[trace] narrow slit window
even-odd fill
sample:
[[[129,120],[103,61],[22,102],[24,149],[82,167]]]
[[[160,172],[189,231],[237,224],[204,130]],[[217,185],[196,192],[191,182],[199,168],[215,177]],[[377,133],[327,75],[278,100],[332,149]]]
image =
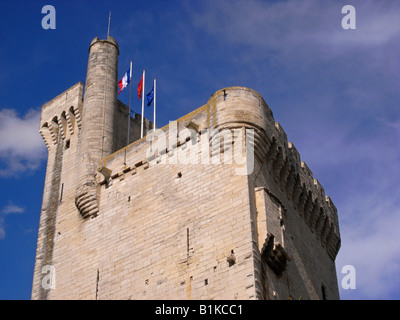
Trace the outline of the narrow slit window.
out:
[[[63,195],[64,183],[61,184],[60,199],[60,204],[62,201]]]
[[[327,300],[326,293],[326,289],[324,285],[322,285],[321,288],[322,294],[322,298],[323,300]]]

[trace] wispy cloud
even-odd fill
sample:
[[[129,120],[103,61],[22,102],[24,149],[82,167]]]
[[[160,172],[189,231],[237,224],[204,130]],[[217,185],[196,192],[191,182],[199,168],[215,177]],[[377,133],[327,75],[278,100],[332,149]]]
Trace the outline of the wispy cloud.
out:
[[[0,212],[0,239],[4,239],[6,235],[5,226],[5,218],[7,215],[14,214],[22,214],[25,210],[24,208],[14,204],[11,201],[10,203],[2,208]]]
[[[388,1],[384,3],[375,1],[365,1],[359,5],[355,4],[357,21],[357,28],[353,32],[335,33],[332,32],[331,36],[329,37],[331,45],[344,45],[372,47],[373,46],[381,46],[392,40],[400,35],[400,26],[398,22],[400,18],[399,4],[392,1]]]
[[[25,209],[12,203],[10,203],[4,207],[1,212],[5,215],[8,214],[15,213],[20,214],[18,213],[22,213],[26,210]]]
[[[349,74],[355,67],[359,67],[355,72],[359,73],[358,81],[353,86],[373,76],[375,80],[390,76],[399,86],[400,82],[397,76],[400,67],[400,63],[395,53],[400,51],[400,4],[395,1],[386,1],[382,4],[375,1],[364,1],[356,4],[357,29],[353,30],[344,30],[340,24],[344,15],[340,12],[344,4],[337,1],[318,1],[314,0],[296,1],[281,1],[273,2],[249,0],[250,1],[234,0],[229,2],[229,7],[222,1],[205,1],[200,8],[189,7],[188,11],[195,27],[201,30],[208,36],[213,38],[227,50],[226,58],[240,65],[251,61],[262,73],[266,62],[270,67],[276,66],[283,72],[288,69],[295,73],[306,75],[313,71],[329,79],[332,75],[324,69],[327,65],[335,64],[335,72],[352,79],[356,74]],[[228,54],[230,50],[235,54]]]
[[[6,234],[5,232],[4,221],[4,217],[1,217],[0,215],[0,239],[4,239]]]
[[[229,2],[229,7],[222,1],[204,1],[202,8],[189,8],[193,18],[194,24],[209,33],[214,34],[228,41],[242,44],[247,44],[265,48],[279,49],[281,53],[286,50],[290,51],[294,46],[305,49],[317,44],[327,45],[331,48],[339,45],[368,46],[379,46],[400,35],[400,27],[398,23],[400,17],[399,4],[394,1],[387,1],[383,4],[375,1],[365,1],[356,4],[357,30],[344,31],[341,25],[342,19],[345,15],[340,11],[344,5],[337,1],[318,1],[314,0],[296,1],[279,1],[275,2],[234,0]]]
[[[0,112],[0,177],[5,177],[16,176],[27,171],[33,171],[37,169],[46,156],[46,150],[42,140],[38,131],[38,127],[40,116],[40,111],[36,110],[31,110],[21,117],[12,109],[2,109]]]

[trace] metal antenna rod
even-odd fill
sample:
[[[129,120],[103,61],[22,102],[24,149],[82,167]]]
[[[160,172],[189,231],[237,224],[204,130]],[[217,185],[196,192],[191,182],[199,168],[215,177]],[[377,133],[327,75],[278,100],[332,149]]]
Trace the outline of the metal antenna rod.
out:
[[[110,26],[111,12],[110,10],[109,15],[108,28],[107,35],[107,39],[109,36]]]

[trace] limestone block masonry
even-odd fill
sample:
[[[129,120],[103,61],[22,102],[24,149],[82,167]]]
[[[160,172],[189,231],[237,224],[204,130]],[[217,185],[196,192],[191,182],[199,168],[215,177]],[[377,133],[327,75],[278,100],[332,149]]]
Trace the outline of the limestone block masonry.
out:
[[[150,132],[151,122],[145,121],[145,137],[140,140],[140,117],[130,118],[132,143],[124,147],[127,127],[128,108],[117,99],[118,44],[112,37],[105,40],[94,38],[90,45],[86,84],[78,83],[43,106],[39,130],[48,149],[48,158],[39,228],[32,293],[32,299],[307,299],[339,299],[335,260],[341,243],[336,208],[286,135],[281,125],[274,120],[271,109],[257,92],[243,87],[230,87],[215,92],[205,105],[162,128]]]

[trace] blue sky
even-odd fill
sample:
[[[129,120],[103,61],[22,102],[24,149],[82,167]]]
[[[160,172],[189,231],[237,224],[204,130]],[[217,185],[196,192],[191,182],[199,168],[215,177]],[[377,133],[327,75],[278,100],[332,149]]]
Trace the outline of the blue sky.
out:
[[[400,281],[400,110],[400,2],[395,0],[305,1],[217,1],[6,1],[0,0],[0,170],[0,299],[30,299],[31,287],[47,154],[45,146],[38,132],[40,106],[79,81],[85,82],[89,43],[95,36],[106,38],[108,15],[112,10],[111,35],[120,43],[119,78],[125,72],[133,59],[133,83],[138,83],[142,70],[146,69],[146,90],[150,89],[152,78],[157,77],[157,124],[161,126],[205,104],[212,93],[222,88],[237,85],[252,88],[262,95],[302,157],[338,208],[342,245],[336,261],[341,299],[400,299]],[[56,30],[43,30],[41,8],[48,3],[56,8]],[[352,4],[356,10],[356,30],[342,29],[342,6]],[[343,290],[341,268],[346,265],[354,265],[356,272],[356,289]],[[138,101],[132,98],[134,112],[141,112]],[[119,97],[124,103],[129,102],[126,90]],[[145,115],[152,119],[152,112],[147,110]]]

